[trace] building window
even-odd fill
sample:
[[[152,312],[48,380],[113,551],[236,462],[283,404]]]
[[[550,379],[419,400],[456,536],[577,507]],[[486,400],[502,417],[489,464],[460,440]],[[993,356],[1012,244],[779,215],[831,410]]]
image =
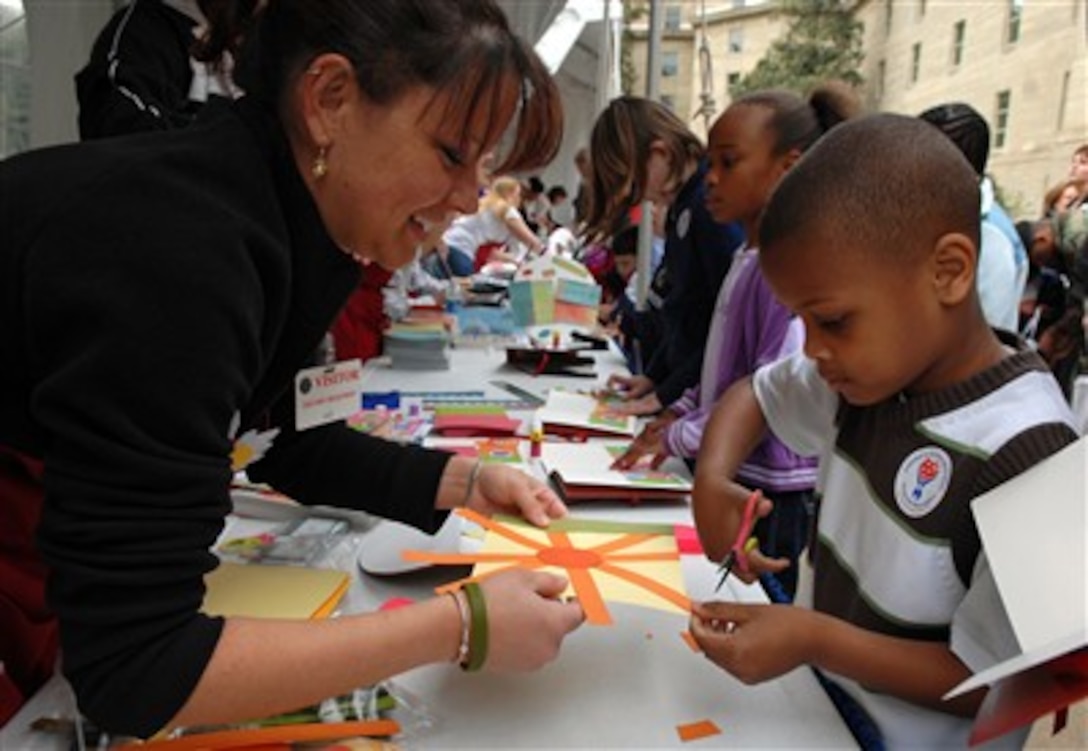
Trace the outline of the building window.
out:
[[[665,51],[662,58],[661,73],[662,77],[673,77],[678,75],[679,71],[679,53],[676,51]]]
[[[740,82],[741,74],[738,72],[731,72],[727,74],[726,85],[726,97],[731,99],[733,88]]]
[[[746,0],[732,0],[732,5],[733,9],[740,9],[746,7]]]
[[[885,34],[889,35],[892,29],[893,11],[893,0],[885,0]]]
[[[1020,40],[1021,24],[1023,12],[1023,0],[1008,0],[1008,9],[1006,35],[1006,42],[1009,44],[1014,44]]]
[[[997,94],[995,119],[994,142],[994,149],[1001,149],[1006,145],[1008,137],[1008,128],[1010,116],[1010,104],[1011,94],[1009,90],[1004,90]]]
[[[728,39],[728,46],[729,52],[734,54],[743,52],[744,42],[744,28],[736,27],[729,30]]]
[[[926,10],[926,0],[918,0],[918,18],[922,20],[925,16]]]
[[[662,94],[660,97],[660,102],[670,110],[675,112],[675,96],[668,94]]]
[[[882,59],[878,63],[877,67],[876,86],[876,94],[878,101],[882,100],[885,94],[886,70],[886,61]]]
[[[912,47],[911,70],[910,79],[912,83],[916,83],[919,79],[922,48],[921,43],[915,43]]]
[[[681,14],[682,8],[678,5],[667,5],[665,8],[664,29],[670,31],[675,31],[680,29],[681,23]]]
[[[955,68],[962,64],[963,60],[966,30],[966,20],[958,20],[954,26],[954,37],[952,51],[952,63]]]

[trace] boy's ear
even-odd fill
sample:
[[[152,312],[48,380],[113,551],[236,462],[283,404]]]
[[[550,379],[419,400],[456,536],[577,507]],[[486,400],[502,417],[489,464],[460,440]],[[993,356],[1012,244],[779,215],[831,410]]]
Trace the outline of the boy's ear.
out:
[[[794,165],[803,154],[802,150],[798,148],[792,148],[784,155],[782,164],[783,164],[784,169],[791,169]]]
[[[935,244],[931,257],[933,269],[934,287],[941,302],[947,305],[955,305],[960,303],[970,295],[974,294],[978,259],[978,248],[968,236],[958,233],[950,233],[940,237]]]
[[[354,72],[350,62],[341,54],[327,53],[316,57],[298,79],[297,90],[301,123],[303,130],[317,147],[329,147],[336,139],[349,108],[349,104],[358,96]]]

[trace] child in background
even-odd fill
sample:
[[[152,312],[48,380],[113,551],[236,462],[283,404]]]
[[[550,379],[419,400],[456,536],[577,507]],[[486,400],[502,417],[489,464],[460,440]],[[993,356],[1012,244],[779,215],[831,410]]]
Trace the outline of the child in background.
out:
[[[767,428],[800,454],[818,454],[821,463],[812,577],[803,569],[795,606],[703,603],[693,606],[692,632],[708,658],[747,684],[765,681],[807,664],[823,670],[870,713],[889,748],[964,748],[983,690],[946,702],[941,697],[967,676],[1020,652],[980,543],[969,502],[1076,440],[1074,418],[1051,374],[1036,354],[1011,335],[995,334],[982,315],[975,282],[979,233],[977,176],[956,147],[936,129],[914,118],[882,113],[849,121],[830,132],[784,176],[770,199],[760,227],[760,265],[773,292],[805,322],[804,352],[768,365],[730,387],[716,406],[699,453],[693,502],[696,524],[707,556],[719,561],[733,543],[749,491],[732,480]],[[747,561],[754,574],[768,570],[768,561],[756,550]]]
[[[655,414],[699,381],[703,352],[717,292],[728,269],[733,252],[743,240],[739,226],[718,224],[706,210],[704,180],[707,167],[704,145],[669,108],[650,100],[627,96],[614,99],[595,121],[591,137],[592,185],[586,233],[590,238],[608,237],[618,230],[631,208],[646,200],[667,207],[664,260],[651,280],[647,314],[657,318],[662,335],[652,354],[642,341],[634,349],[639,352],[633,377],[612,377],[608,384],[629,400],[618,408],[631,414]]]
[[[519,249],[523,247],[533,254],[540,254],[545,248],[544,243],[529,229],[519,208],[521,200],[521,184],[512,176],[499,176],[491,180],[489,191],[480,199],[476,213],[456,217],[441,235],[441,242],[434,255],[424,265],[429,274],[440,279],[470,276],[489,262],[520,262],[522,254]]]
[[[667,455],[692,459],[697,455],[705,426],[716,399],[737,379],[751,374],[757,367],[799,350],[804,339],[801,322],[775,298],[759,270],[757,239],[763,210],[779,178],[829,129],[858,112],[859,104],[848,87],[831,84],[816,89],[807,101],[791,93],[779,91],[754,92],[733,102],[712,127],[709,139],[709,171],[706,178],[708,210],[717,222],[740,221],[750,243],[734,255],[732,266],[721,288],[706,345],[701,380],[646,427],[616,463],[616,467],[628,468],[650,454],[656,467]],[[774,501],[774,512],[760,520],[755,532],[765,553],[779,560],[778,581],[791,599],[796,585],[796,561],[807,542],[816,472],[814,459],[800,457],[769,434],[739,469],[739,479]]]

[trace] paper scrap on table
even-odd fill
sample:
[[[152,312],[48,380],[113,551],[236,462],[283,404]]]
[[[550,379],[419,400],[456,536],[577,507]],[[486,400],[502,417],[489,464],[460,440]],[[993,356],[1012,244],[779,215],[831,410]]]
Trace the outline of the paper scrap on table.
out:
[[[682,742],[689,742],[712,736],[721,734],[721,730],[715,723],[710,720],[704,720],[680,725],[677,726],[677,733]]]

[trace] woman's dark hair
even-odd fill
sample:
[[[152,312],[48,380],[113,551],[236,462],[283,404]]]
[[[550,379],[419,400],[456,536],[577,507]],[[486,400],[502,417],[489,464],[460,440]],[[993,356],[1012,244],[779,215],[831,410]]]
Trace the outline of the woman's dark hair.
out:
[[[520,88],[515,137],[496,172],[522,171],[545,165],[553,159],[561,142],[563,121],[560,96],[549,72],[534,51],[511,30],[503,11],[491,0],[200,0],[210,26],[196,53],[199,59],[216,63],[226,52],[236,57],[232,76],[248,96],[279,104],[290,83],[321,53],[338,53],[351,61],[361,91],[373,102],[388,105],[412,87],[422,84],[446,95],[446,117],[466,124],[482,108],[490,117],[486,139],[493,142],[501,135],[500,102],[509,82]]]
[[[585,233],[588,238],[597,238],[611,235],[630,207],[642,200],[647,180],[646,168],[651,146],[656,140],[662,142],[669,153],[670,171],[669,182],[678,184],[690,162],[699,160],[706,153],[703,144],[672,111],[662,104],[643,98],[625,96],[614,99],[598,117],[592,130],[590,147],[591,173],[588,210]]]
[[[767,109],[770,115],[767,125],[775,134],[773,154],[780,155],[794,149],[804,153],[823,135],[837,125],[860,114],[862,109],[860,100],[848,84],[837,81],[830,81],[821,84],[813,89],[806,100],[791,92],[783,90],[769,90],[757,91],[738,98],[730,106],[758,106]]]

